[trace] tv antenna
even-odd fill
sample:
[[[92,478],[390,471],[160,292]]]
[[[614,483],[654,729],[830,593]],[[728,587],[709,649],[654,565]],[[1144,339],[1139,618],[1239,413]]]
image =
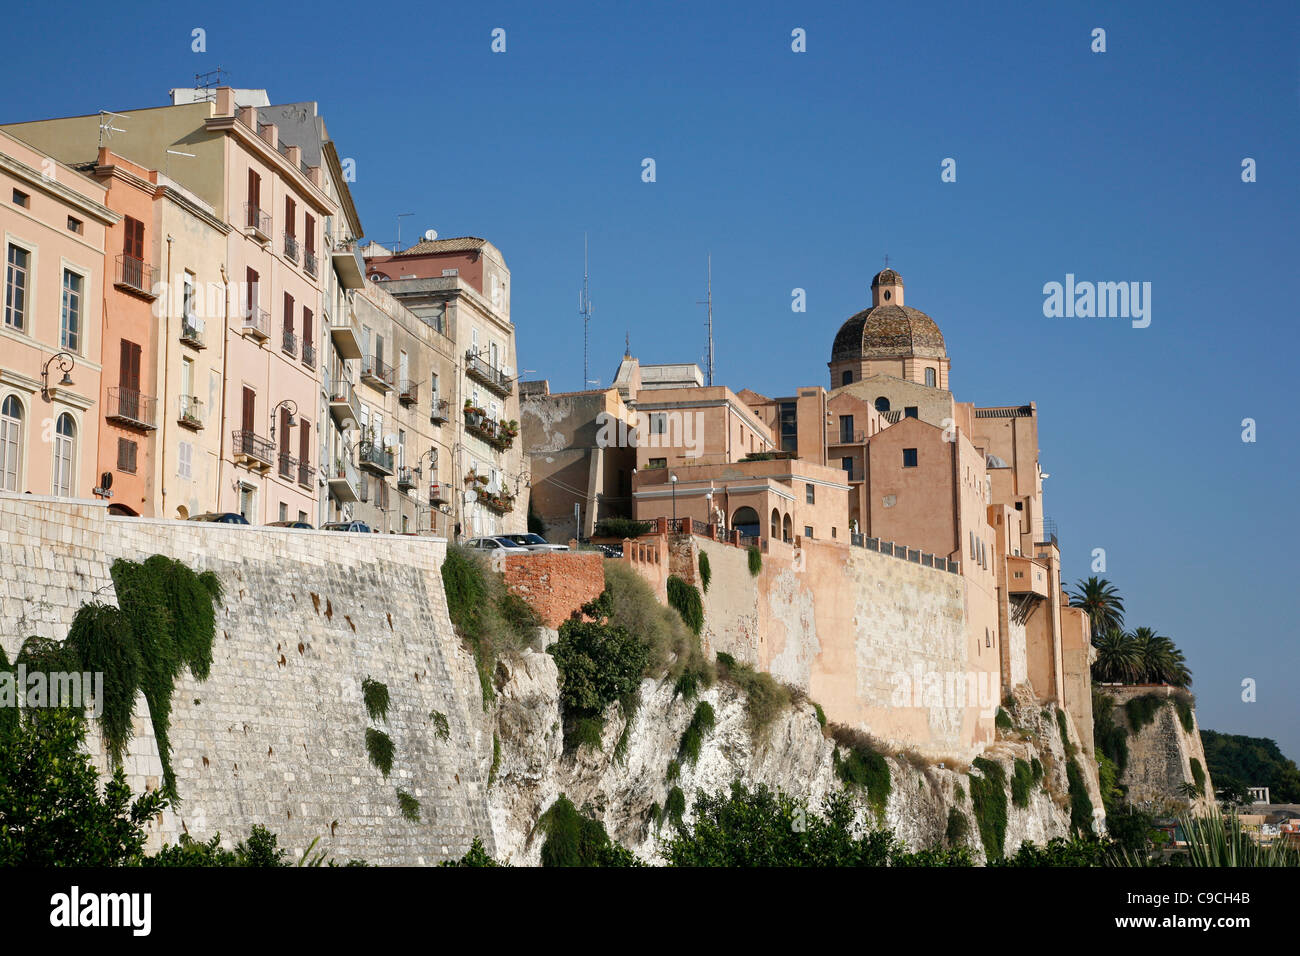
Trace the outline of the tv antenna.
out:
[[[99,147],[103,147],[106,139],[111,140],[113,132],[126,132],[126,130],[117,127],[113,125],[114,120],[119,119],[130,119],[129,115],[114,113],[107,111],[100,111],[99,134],[99,139],[98,143]]]
[[[401,219],[407,217],[413,216],[415,213],[406,213],[396,215],[397,223],[397,236],[396,247],[394,250],[395,253],[401,251]]]
[[[217,69],[203,73],[195,73],[195,85],[196,101],[211,101],[215,99],[215,89],[225,84],[229,76],[228,72],[219,67]]]
[[[593,310],[589,294],[588,255],[588,242],[587,235],[584,231],[584,271],[583,286],[579,299],[579,315],[583,318],[584,330],[584,369],[583,373],[584,389],[589,380],[589,326]]]
[[[711,252],[708,256],[708,274],[706,300],[697,300],[697,304],[705,304],[707,308],[706,328],[707,336],[706,371],[707,375],[706,380],[708,386],[713,386],[714,364],[714,351],[711,290]]]

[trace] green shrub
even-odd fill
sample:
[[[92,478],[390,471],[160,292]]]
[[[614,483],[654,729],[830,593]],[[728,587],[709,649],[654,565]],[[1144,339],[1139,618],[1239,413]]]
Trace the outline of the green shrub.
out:
[[[472,842],[471,846],[464,856],[456,860],[444,860],[439,863],[439,867],[501,867],[507,865],[498,862],[487,853],[480,838],[476,836]]]
[[[1014,725],[1008,713],[1003,708],[999,707],[996,712],[995,721],[996,727],[1000,730],[1011,730]]]
[[[1193,702],[1187,695],[1177,694],[1171,698],[1180,722],[1185,732],[1191,734],[1194,728]]]
[[[1038,757],[1031,758],[1031,768],[1033,780],[1036,783],[1041,782],[1044,776],[1044,769],[1042,764]]]
[[[365,706],[369,715],[372,720],[386,720],[390,702],[388,689],[386,685],[367,676],[362,683],[362,693]]]
[[[1157,694],[1149,694],[1130,699],[1125,705],[1124,709],[1130,726],[1134,733],[1138,733],[1148,725],[1153,723],[1158,712],[1165,702],[1165,698]]]
[[[1083,773],[1075,759],[1070,759],[1066,766],[1069,795],[1071,802],[1071,830],[1085,835],[1093,833],[1093,806],[1087,790]]]
[[[827,720],[823,709],[820,704],[814,702],[813,705],[817,720],[820,726],[824,729],[827,725]]]
[[[833,766],[837,776],[848,786],[866,790],[867,802],[878,818],[882,818],[892,789],[892,777],[889,763],[867,735],[837,725],[832,729],[836,742],[845,748],[848,756],[841,758],[839,746],[833,750]]]
[[[680,777],[680,773],[681,765],[679,760],[675,758],[669,761],[666,772],[666,782],[676,782]]]
[[[449,739],[449,724],[445,714],[435,710],[430,713],[430,718],[433,722],[435,735],[445,741]]]
[[[762,732],[790,702],[789,690],[777,682],[769,673],[755,670],[748,665],[736,662],[730,654],[718,653],[717,660],[719,677],[734,684],[745,694],[747,717],[751,732],[756,736]]]
[[[493,738],[493,756],[489,771],[487,784],[489,788],[493,785],[499,771],[501,759],[501,746],[499,733],[494,731]]]
[[[711,669],[700,652],[698,638],[687,626],[678,612],[661,604],[645,579],[628,565],[615,561],[605,561],[606,586],[601,595],[582,609],[585,616],[621,627],[647,647],[649,655],[644,676],[655,677],[667,675],[675,679],[688,669],[694,669],[699,677],[698,686],[708,686],[712,681]]]
[[[699,553],[699,573],[703,591],[707,594],[711,579],[711,567],[708,554],[702,551]]]
[[[969,779],[973,810],[987,860],[993,861],[1003,856],[1007,819],[1007,786],[1005,773],[1001,765],[987,758],[979,757],[974,760],[972,766],[980,775],[970,774]]]
[[[143,564],[144,569],[154,577],[161,595],[170,613],[173,629],[173,639],[179,662],[188,667],[197,680],[206,680],[210,671],[215,625],[214,599],[207,584],[185,564],[162,555],[152,555]]]
[[[966,795],[963,787],[959,782],[954,785],[954,792],[955,796],[958,801],[964,801]]]
[[[1030,764],[1018,757],[1014,763],[1014,770],[1011,782],[1012,803],[1017,807],[1024,808],[1029,805],[1032,788],[1037,781]]]
[[[1189,761],[1194,783],[1203,795],[1205,789],[1206,775],[1202,765],[1198,758],[1192,757]]]
[[[132,719],[141,669],[139,650],[132,638],[126,618],[118,608],[93,602],[79,607],[70,627],[66,644],[80,661],[80,669],[93,673],[103,673],[103,699],[99,721],[103,737],[115,766],[119,766],[133,731]]]
[[[704,621],[704,613],[701,595],[697,588],[675,575],[670,575],[667,580],[667,596],[669,605],[678,611],[683,620],[695,635],[700,635]]]
[[[673,786],[667,795],[664,810],[664,817],[670,821],[679,829],[683,827],[684,815],[686,811],[686,802],[684,792],[677,786]]]
[[[620,708],[623,719],[623,727],[614,750],[614,760],[621,764],[625,763],[631,735],[640,701],[639,694],[639,688],[623,695],[619,700]]]
[[[397,789],[396,794],[398,799],[401,815],[410,822],[420,823],[420,802],[403,789]]]
[[[649,657],[649,649],[620,626],[603,623],[571,619],[561,624],[559,640],[547,650],[555,659],[560,675],[560,697],[566,720],[577,732],[579,724],[583,724],[580,737],[569,734],[572,745],[592,740],[590,721],[600,721],[603,727],[603,712],[608,705],[637,689]]]
[[[700,701],[696,707],[692,720],[684,732],[679,745],[678,755],[682,763],[693,765],[697,762],[705,735],[714,728],[716,719],[713,707],[706,701]]]
[[[654,522],[637,521],[630,518],[613,516],[599,520],[594,527],[594,537],[609,537],[622,539],[629,538],[635,538],[648,533],[656,528]]]
[[[545,867],[600,867],[641,865],[632,853],[610,839],[602,823],[578,811],[566,795],[562,794],[538,819],[537,827],[545,836],[541,850],[541,864]]]
[[[1064,750],[1067,755],[1072,755],[1075,751],[1075,747],[1070,738],[1068,726],[1068,719],[1065,713],[1062,709],[1058,708],[1056,712],[1057,725],[1061,736],[1062,745]]]
[[[584,747],[594,750],[602,750],[604,724],[604,720],[601,715],[593,716],[576,716],[566,723],[565,747],[569,750],[576,750]]]
[[[391,771],[394,753],[394,746],[390,737],[382,731],[371,728],[367,728],[365,736],[366,748],[370,763],[382,772],[383,776],[387,777]]]
[[[965,814],[953,806],[949,810],[945,835],[946,844],[950,847],[963,846],[967,841],[970,828],[969,821]]]
[[[1114,765],[1118,773],[1122,773],[1126,767],[1128,758],[1127,729],[1123,724],[1115,722],[1114,715],[1115,699],[1104,692],[1094,691],[1092,696],[1093,708],[1094,743],[1099,754],[1105,755]]]
[[[748,556],[748,566],[751,576],[758,576],[762,568],[762,555],[760,550],[755,546],[750,546],[747,548]]]

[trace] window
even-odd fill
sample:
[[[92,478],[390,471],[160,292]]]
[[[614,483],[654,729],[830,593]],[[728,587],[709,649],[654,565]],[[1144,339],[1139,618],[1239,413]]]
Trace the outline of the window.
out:
[[[246,294],[245,305],[246,307],[245,316],[253,316],[258,306],[259,298],[258,290],[259,278],[259,273],[250,267],[246,269]]]
[[[65,269],[63,276],[60,343],[61,347],[75,353],[79,353],[82,310],[82,296],[84,280],[81,275]]]
[[[302,356],[304,363],[310,365],[307,346],[313,343],[313,337],[314,333],[313,324],[313,313],[311,309],[303,307],[302,330],[302,335],[303,345]]]
[[[78,234],[84,234],[84,225],[83,221],[72,216],[68,216],[67,221],[67,227],[69,231]]]
[[[178,444],[178,477],[185,479],[192,479],[192,466],[193,444],[189,442],[183,441]]]
[[[806,491],[806,503],[811,504],[815,504],[815,486],[810,483],[806,483],[805,487]]]
[[[24,413],[22,405],[16,395],[9,395],[0,406],[0,489],[13,492],[18,491]]]
[[[307,513],[301,510],[298,512],[298,516],[297,520],[300,522],[307,523]]]
[[[305,469],[310,466],[311,454],[311,422],[305,419],[299,419],[300,427],[300,436],[299,453],[300,468]],[[300,474],[300,479],[306,476]]]
[[[917,406],[906,406],[904,410],[904,416],[907,418],[919,418],[919,410]]]
[[[846,386],[852,383],[853,379],[853,374],[851,370],[846,370],[842,372],[841,382],[842,386]]]
[[[27,305],[28,276],[30,253],[25,249],[11,244],[8,248],[6,274],[5,325],[18,331],[24,331]]]
[[[286,196],[285,203],[285,233],[290,238],[296,237],[296,205],[295,201],[292,197]]]
[[[890,411],[890,400],[886,397],[882,396],[875,399],[874,406],[878,412],[886,412]]]
[[[436,403],[439,398],[439,378],[436,372],[431,374],[431,402]]]
[[[841,462],[843,470],[852,474],[853,470],[854,460],[851,456],[847,457],[842,457]]]
[[[304,214],[304,246],[305,250],[308,255],[314,255],[315,251],[315,221],[313,216],[309,214]]]
[[[286,334],[286,347],[289,337],[293,335],[294,325],[294,298],[287,290],[284,294],[284,330]]]
[[[186,271],[183,277],[183,291],[182,314],[183,318],[190,319],[194,313],[194,284],[195,278],[193,273]]]
[[[254,514],[256,489],[245,485],[241,485],[239,496],[239,513],[252,524]]]
[[[118,438],[117,470],[126,473],[132,474],[136,473],[137,449],[137,442],[124,438]]]
[[[814,537],[813,530],[813,526],[804,526],[804,537],[812,539]]]
[[[918,463],[918,450],[915,448],[903,448],[903,467],[917,467]]]
[[[666,468],[666,458],[651,458],[648,462],[647,469],[655,469]]]
[[[986,638],[985,643],[985,647],[991,647],[991,638],[989,628],[985,628],[985,635]]]
[[[837,538],[837,529],[836,527],[832,527],[832,533],[831,535],[833,539]]]
[[[781,402],[779,406],[779,425],[781,450],[794,452],[798,450],[797,403],[793,402]]]
[[[286,502],[280,502],[279,507],[279,521],[288,521],[288,507]]]
[[[54,445],[54,464],[52,493],[56,496],[69,496],[73,495],[76,428],[75,422],[70,414],[65,412],[60,415],[57,421]]]
[[[124,278],[134,286],[138,288],[142,287],[143,277],[141,266],[144,258],[144,223],[128,216],[123,219],[124,238],[123,243],[124,265]]]
[[[249,206],[249,218],[247,224],[251,226],[258,226],[259,224],[256,214],[260,209],[260,191],[261,177],[255,170],[249,169],[247,202]]]
[[[30,204],[30,198],[28,194],[15,188],[12,193],[13,204],[23,208],[29,208]]]
[[[850,415],[839,415],[840,439],[840,443],[852,443],[854,440],[854,416]]]
[[[970,556],[972,561],[974,561],[976,557],[976,546],[973,531],[969,532],[970,544]]]
[[[930,387],[935,387],[936,383],[936,373],[934,368],[928,367],[925,370],[925,384]]]
[[[650,434],[666,434],[667,419],[665,413],[655,413],[650,415]]]

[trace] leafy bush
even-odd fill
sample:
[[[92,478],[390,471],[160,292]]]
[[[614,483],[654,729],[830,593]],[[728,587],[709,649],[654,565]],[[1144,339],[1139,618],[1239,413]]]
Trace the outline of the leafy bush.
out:
[[[472,842],[471,846],[464,856],[457,860],[444,860],[439,863],[439,867],[501,867],[507,865],[498,862],[487,853],[480,838],[476,836]]]
[[[1104,755],[1113,763],[1118,773],[1122,773],[1126,767],[1128,758],[1127,729],[1122,723],[1116,723],[1113,716],[1115,704],[1114,698],[1103,692],[1093,691],[1093,704],[1094,743],[1099,755]]]
[[[1149,694],[1130,699],[1125,705],[1124,709],[1130,726],[1134,733],[1138,733],[1145,727],[1154,722],[1156,715],[1165,702],[1165,698],[1157,694]]]
[[[820,704],[814,702],[813,705],[817,720],[820,726],[824,729],[827,725],[827,720],[823,709]]]
[[[1033,785],[1037,782],[1030,764],[1018,757],[1014,763],[1014,769],[1011,782],[1012,803],[1017,807],[1024,808],[1028,806]]]
[[[382,731],[371,728],[367,728],[365,735],[365,744],[370,763],[382,772],[383,776],[387,777],[391,771],[394,753],[394,746],[390,737]]]
[[[1076,760],[1071,758],[1066,766],[1069,797],[1071,802],[1071,830],[1086,835],[1093,833],[1093,806],[1087,790],[1083,773]]]
[[[649,654],[645,675],[655,677],[666,675],[677,678],[689,669],[695,672],[698,686],[710,686],[713,676],[710,667],[700,651],[698,638],[687,626],[678,612],[660,603],[654,592],[640,574],[622,562],[606,561],[605,566],[605,587],[600,596],[581,609],[585,616],[621,627],[647,647]]]
[[[1058,708],[1056,712],[1057,723],[1061,738],[1063,749],[1067,755],[1072,755],[1075,751],[1075,746],[1070,738],[1068,726],[1068,719],[1065,713],[1062,709]]]
[[[367,676],[362,683],[362,694],[366,709],[371,719],[377,721],[386,719],[390,701],[389,692],[386,685]]]
[[[653,531],[656,526],[654,522],[646,522],[624,517],[611,516],[598,521],[594,528],[594,537],[610,537],[622,539],[629,538],[635,538]]]
[[[678,611],[683,620],[695,635],[699,635],[703,627],[704,615],[702,599],[699,590],[676,575],[670,575],[667,580],[667,596],[669,605]]]
[[[1007,786],[1005,772],[999,763],[983,757],[977,757],[971,766],[980,774],[969,774],[969,780],[973,809],[987,860],[992,861],[1003,856],[1007,823]]]
[[[435,735],[444,741],[449,740],[449,724],[446,716],[442,713],[435,710],[430,713],[430,718],[433,722]]]
[[[234,850],[225,850],[220,846],[221,834],[215,834],[207,843],[201,843],[183,832],[177,844],[167,844],[155,855],[139,861],[145,866],[174,867],[285,867],[287,851],[278,846],[278,837],[261,825],[254,825],[247,840],[237,844]]]
[[[667,795],[664,810],[664,817],[670,821],[680,830],[683,826],[684,817],[686,810],[686,802],[684,793],[679,786],[673,786]]]
[[[401,815],[410,822],[420,823],[420,802],[404,790],[398,789],[396,793],[398,799]]]
[[[548,649],[556,661],[561,677],[561,701],[566,710],[599,715],[609,704],[637,688],[649,657],[648,649],[619,626],[593,622],[570,620],[562,623],[558,641]]]
[[[610,839],[602,823],[578,811],[566,795],[562,794],[539,818],[537,827],[545,836],[541,851],[541,864],[545,867],[587,867],[634,866],[642,865],[631,852]]]
[[[1068,841],[1060,837],[1055,837],[1044,847],[1039,847],[1029,841],[1023,841],[1014,856],[989,862],[991,866],[1023,867],[1096,867],[1114,865],[1110,845],[1095,838],[1073,838]]]
[[[703,591],[707,594],[711,580],[711,564],[707,553],[701,551],[699,555],[699,573]]]
[[[736,662],[729,654],[719,653],[717,659],[719,677],[734,684],[745,694],[747,715],[751,732],[756,736],[762,732],[790,702],[789,690],[778,682],[768,673],[755,670],[748,665]]]
[[[892,777],[889,765],[885,758],[862,733],[851,736],[837,726],[836,740],[846,740],[847,757],[841,758],[838,746],[833,752],[833,767],[838,777],[847,785],[865,790],[868,804],[879,819],[883,816],[888,798],[892,790]]]
[[[755,546],[750,545],[747,549],[748,555],[748,566],[751,576],[758,576],[762,568],[762,555],[760,550]]]
[[[995,725],[1000,730],[1011,730],[1013,726],[1012,720],[1008,713],[1001,707],[996,710],[995,721]]]
[[[684,732],[679,745],[678,755],[681,762],[692,765],[697,762],[705,735],[714,728],[716,719],[713,707],[706,701],[700,701],[696,707],[692,720]]]
[[[945,835],[945,840],[949,847],[965,846],[969,835],[970,827],[969,821],[965,814],[953,806],[949,810]]]
[[[133,733],[133,713],[142,665],[136,643],[132,640],[127,620],[118,608],[94,602],[79,607],[69,630],[66,645],[79,659],[80,667],[89,672],[103,674],[103,698],[99,722],[102,734],[114,765],[120,765],[127,744]]]
[[[1191,734],[1194,729],[1194,723],[1193,702],[1190,696],[1179,693],[1171,697],[1181,725],[1186,733]]]
[[[1189,761],[1194,783],[1203,794],[1205,790],[1206,775],[1201,763],[1198,758],[1192,757]]]

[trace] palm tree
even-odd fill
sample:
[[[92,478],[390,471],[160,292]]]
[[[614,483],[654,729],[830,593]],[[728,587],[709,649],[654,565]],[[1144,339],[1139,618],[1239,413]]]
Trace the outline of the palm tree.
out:
[[[1123,623],[1124,605],[1117,589],[1107,580],[1093,576],[1076,584],[1075,592],[1070,595],[1071,606],[1084,609],[1091,619],[1093,635],[1103,635],[1113,628],[1122,628]]]
[[[1107,683],[1131,683],[1139,677],[1142,663],[1139,655],[1136,650],[1132,636],[1117,628],[1111,628],[1094,638],[1093,643],[1097,650],[1097,658],[1093,665],[1093,676],[1097,681]]]

